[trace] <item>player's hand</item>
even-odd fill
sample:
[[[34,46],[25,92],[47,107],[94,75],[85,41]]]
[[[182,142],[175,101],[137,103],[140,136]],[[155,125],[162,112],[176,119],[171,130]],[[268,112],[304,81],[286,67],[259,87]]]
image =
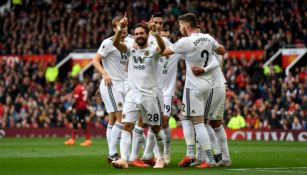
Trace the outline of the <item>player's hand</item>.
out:
[[[157,32],[156,27],[156,25],[153,21],[153,16],[152,14],[150,21],[148,22],[147,23],[148,26],[151,31],[155,33]]]
[[[121,28],[123,29],[124,28],[128,26],[128,21],[127,14],[125,11],[124,17],[121,19],[119,23]]]
[[[111,87],[112,85],[112,80],[110,76],[108,75],[104,77],[103,78],[106,86]]]
[[[197,76],[198,76],[205,73],[204,69],[200,67],[196,66],[192,66],[191,69],[194,75]]]

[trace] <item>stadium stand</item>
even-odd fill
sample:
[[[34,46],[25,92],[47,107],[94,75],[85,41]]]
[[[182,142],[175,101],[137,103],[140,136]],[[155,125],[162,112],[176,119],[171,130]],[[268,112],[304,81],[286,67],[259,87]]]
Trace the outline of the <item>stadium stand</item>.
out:
[[[26,1],[21,5],[0,15],[0,55],[33,55],[56,54],[58,62],[68,54],[75,49],[98,49],[101,41],[112,34],[111,20],[113,16],[122,14],[128,9],[129,26],[133,26],[136,22],[148,20],[153,12],[162,11],[167,19],[165,25],[170,28],[172,41],[174,41],[178,26],[176,22],[177,17],[186,12],[193,12],[198,14],[201,29],[212,35],[225,45],[227,50],[266,50],[264,57],[261,61],[226,58],[223,68],[228,84],[225,119],[227,124],[231,117],[236,116],[239,112],[245,119],[247,128],[307,129],[307,66],[296,68],[293,72],[286,76],[273,69],[273,65],[269,65],[269,73],[265,73],[263,68],[264,60],[275,53],[278,49],[287,45],[295,45],[299,47],[307,46],[307,5],[302,1],[254,1],[250,0],[230,1],[223,0],[211,1],[162,1],[121,1],[87,0],[77,1],[67,0],[55,2],[34,0],[35,1]],[[41,66],[37,63],[31,63],[18,60],[12,63],[0,58],[0,128],[25,127],[37,128],[52,127],[69,127],[70,114],[66,112],[71,103],[72,82],[69,77],[64,81],[46,82],[45,73],[46,66]],[[84,81],[89,91],[90,99],[89,105],[94,127],[103,127],[107,119],[103,107],[97,107],[94,97],[98,82],[87,76]],[[185,62],[180,62],[177,76],[176,95],[173,101],[174,118],[178,118],[180,109],[185,76]],[[270,13],[274,11],[280,13]]]

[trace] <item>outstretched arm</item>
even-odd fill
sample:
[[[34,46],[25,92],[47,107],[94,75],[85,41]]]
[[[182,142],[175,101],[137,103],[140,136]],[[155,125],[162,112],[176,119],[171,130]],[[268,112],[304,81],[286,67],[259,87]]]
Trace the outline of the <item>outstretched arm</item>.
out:
[[[117,25],[117,29],[118,29],[113,39],[113,45],[121,52],[126,53],[127,51],[127,47],[124,43],[120,42],[121,37],[122,33],[122,29],[128,25],[128,20],[126,16],[126,12],[124,18],[120,20],[119,24]]]

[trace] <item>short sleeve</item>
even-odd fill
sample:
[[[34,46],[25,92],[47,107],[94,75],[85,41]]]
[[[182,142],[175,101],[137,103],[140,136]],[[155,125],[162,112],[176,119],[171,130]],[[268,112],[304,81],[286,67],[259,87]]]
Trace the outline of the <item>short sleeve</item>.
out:
[[[207,36],[210,40],[212,45],[212,49],[214,50],[218,48],[219,46],[219,44],[211,35],[207,34]]]
[[[99,54],[104,57],[106,57],[108,54],[116,49],[113,45],[113,44],[112,40],[108,39],[106,40],[104,40],[100,46],[97,52]]]
[[[181,39],[177,41],[177,42],[170,46],[168,47],[176,54],[183,54],[190,49],[191,44],[188,43],[188,39],[187,41],[186,38],[181,38]]]

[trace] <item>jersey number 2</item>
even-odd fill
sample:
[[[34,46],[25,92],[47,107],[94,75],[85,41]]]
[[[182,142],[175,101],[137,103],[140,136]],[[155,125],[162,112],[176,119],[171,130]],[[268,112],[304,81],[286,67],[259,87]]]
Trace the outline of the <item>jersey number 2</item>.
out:
[[[208,63],[209,57],[209,52],[207,50],[203,50],[201,53],[201,58],[205,58],[204,57],[206,54],[205,63],[204,67],[206,67]]]

